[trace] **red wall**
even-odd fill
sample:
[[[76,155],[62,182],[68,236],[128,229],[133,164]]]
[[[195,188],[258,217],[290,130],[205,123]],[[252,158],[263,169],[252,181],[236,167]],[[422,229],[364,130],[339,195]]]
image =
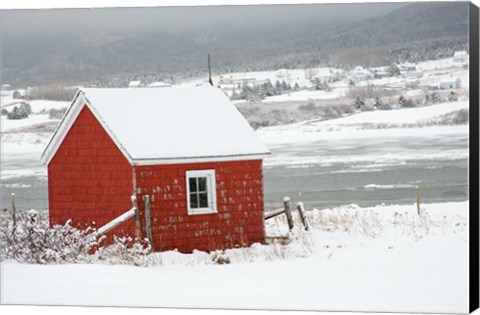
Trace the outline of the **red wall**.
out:
[[[98,228],[131,208],[131,196],[133,191],[132,172],[131,166],[86,105],[81,112],[48,166],[49,211],[51,224],[64,224],[68,219],[72,219],[74,226],[81,228],[93,225]],[[134,220],[130,220],[111,231],[118,235],[128,233],[133,236]]]
[[[136,175],[137,190],[142,226],[142,236],[146,238],[143,196],[150,195],[151,205],[151,219],[153,243],[155,251],[174,249],[184,252],[189,252],[194,249],[203,250],[209,250],[247,246],[255,242],[264,242],[263,197],[263,183],[262,160],[243,161],[146,166],[137,166],[135,171]],[[187,215],[186,176],[186,170],[214,169],[216,174],[217,213],[210,214],[192,215]]]
[[[73,225],[80,228],[91,226],[98,228],[131,208],[131,195],[133,191],[132,173],[135,172],[138,204],[141,218],[142,236],[146,238],[143,196],[149,194],[151,199],[151,224],[155,251],[175,249],[188,253],[194,249],[209,250],[246,246],[256,242],[264,242],[263,197],[262,160],[146,166],[132,167],[88,108],[84,107],[48,166],[48,176],[50,224],[64,224],[67,220],[72,219]],[[214,168],[216,175],[217,214],[187,215],[186,170],[204,170]],[[125,234],[134,235],[134,220],[132,219],[112,230],[111,234],[121,235]]]

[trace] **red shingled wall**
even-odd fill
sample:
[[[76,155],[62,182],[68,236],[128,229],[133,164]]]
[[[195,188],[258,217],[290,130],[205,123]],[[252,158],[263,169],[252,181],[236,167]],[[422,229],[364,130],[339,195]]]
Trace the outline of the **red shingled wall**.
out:
[[[142,226],[142,236],[146,238],[143,195],[150,195],[151,203],[151,220],[153,244],[155,251],[174,249],[184,252],[189,252],[194,249],[209,250],[228,248],[239,246],[247,246],[255,242],[264,242],[263,197],[263,183],[262,160],[240,161],[147,166],[140,166],[136,167],[137,196],[139,204]],[[186,170],[207,170],[214,169],[216,174],[217,213],[207,214],[188,215],[187,210],[186,181]]]
[[[74,226],[82,228],[93,225],[98,228],[131,208],[131,196],[133,191],[132,174],[132,168],[124,156],[114,143],[89,109],[85,106],[76,120],[48,166],[49,211],[51,224],[62,224],[71,219]],[[134,226],[133,220],[129,220],[111,231],[119,236],[125,233],[133,236]]]
[[[149,194],[151,199],[151,224],[155,251],[175,249],[188,253],[194,249],[209,250],[246,246],[256,242],[264,242],[263,197],[263,177],[261,160],[180,164],[169,165],[138,166],[133,170],[129,163],[88,108],[84,107],[48,166],[48,176],[50,224],[62,224],[71,218],[74,226],[79,227],[94,226],[98,228],[131,208],[131,195],[133,191],[132,172],[135,172],[138,204],[141,218],[142,237],[146,237],[143,196]],[[209,170],[214,168],[216,175],[217,213],[209,214],[187,215],[186,170]],[[110,234],[134,236],[134,220],[132,219],[112,230]]]

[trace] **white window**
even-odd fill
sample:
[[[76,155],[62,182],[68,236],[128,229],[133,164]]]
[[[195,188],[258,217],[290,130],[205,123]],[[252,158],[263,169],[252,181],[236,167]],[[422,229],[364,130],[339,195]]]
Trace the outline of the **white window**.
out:
[[[215,170],[197,170],[193,171],[187,171],[186,174],[187,200],[188,215],[215,213],[217,212],[216,205],[216,195],[215,174]]]

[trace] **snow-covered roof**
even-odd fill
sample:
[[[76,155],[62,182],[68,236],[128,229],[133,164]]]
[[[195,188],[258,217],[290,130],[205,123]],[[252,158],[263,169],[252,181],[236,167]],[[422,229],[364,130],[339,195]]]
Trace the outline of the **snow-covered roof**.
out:
[[[49,162],[82,108],[86,106],[90,109],[122,152],[132,164],[144,164],[167,163],[176,160],[215,160],[219,158],[234,160],[257,158],[269,154],[269,150],[257,137],[250,125],[222,91],[209,85],[202,86],[181,86],[161,88],[115,89],[84,89],[78,92],[75,99],[46,149],[42,157],[45,162]]]
[[[160,81],[159,81],[152,83],[147,86],[149,87],[170,87],[171,85],[171,84]]]
[[[447,78],[442,78],[439,83],[452,83],[452,82],[454,83],[458,81],[460,81],[462,80],[458,77],[445,77]]]
[[[128,86],[131,87],[140,87],[141,85],[141,81],[130,81]]]
[[[333,76],[333,71],[330,70],[332,69],[325,67],[321,68],[319,68],[315,69],[315,76],[314,74],[313,78],[318,78],[327,77]]]

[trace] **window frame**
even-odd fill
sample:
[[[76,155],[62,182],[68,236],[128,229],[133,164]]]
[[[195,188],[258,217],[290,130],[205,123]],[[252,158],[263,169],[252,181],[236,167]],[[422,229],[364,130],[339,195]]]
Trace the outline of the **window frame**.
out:
[[[210,214],[217,213],[216,186],[216,182],[215,171],[213,168],[208,170],[192,170],[186,171],[186,183],[187,205],[187,215]],[[206,177],[206,184],[208,203],[208,207],[196,208],[190,208],[190,189],[189,178],[198,178],[200,177]]]

